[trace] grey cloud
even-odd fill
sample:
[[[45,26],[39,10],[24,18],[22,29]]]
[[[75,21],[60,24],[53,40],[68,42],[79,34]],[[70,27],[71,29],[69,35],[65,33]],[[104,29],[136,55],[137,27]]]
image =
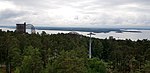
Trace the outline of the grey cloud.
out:
[[[45,20],[44,22],[48,24],[52,22],[54,24],[59,22],[58,21],[51,21],[54,19],[58,19],[52,15],[48,16],[47,17],[45,12],[43,11],[50,9],[48,10],[52,11],[52,9],[58,9],[62,7],[68,7],[76,9],[78,13],[79,13],[84,17],[82,18],[78,17],[78,21],[79,19],[81,21],[79,25],[82,25],[82,23],[85,19],[87,22],[85,23],[91,23],[91,25],[104,25],[102,24],[111,25],[121,25],[132,24],[134,25],[139,24],[148,26],[150,23],[150,13],[149,15],[150,9],[150,0],[79,0],[81,1],[77,0],[6,0],[4,1],[9,1],[13,3],[18,7],[19,7],[23,8],[21,10],[23,11],[18,12],[14,10],[7,10],[0,12],[0,19],[6,19],[19,17],[24,16],[25,13],[28,17],[28,15],[39,16],[41,19],[42,17],[44,18],[42,21],[39,19],[30,17],[29,21],[30,20],[35,21],[41,23]],[[139,5],[136,7],[128,6],[130,7],[119,8],[123,5],[127,5],[130,4],[135,4]],[[131,14],[128,14],[128,12],[135,14],[138,14],[135,16]],[[58,23],[68,23],[69,22],[63,21],[61,22]],[[51,19],[51,20],[47,19],[45,19],[50,17]],[[24,12],[24,10],[28,11],[29,12]],[[84,16],[89,16],[88,18]],[[122,11],[122,13],[120,12],[118,11]],[[44,17],[43,15],[44,13],[45,15]],[[70,26],[72,26],[71,24]],[[73,18],[74,20],[74,17]],[[21,19],[20,20],[21,22]]]
[[[91,10],[89,11],[93,10],[104,9],[106,10],[107,9],[118,9],[117,6],[121,5],[132,4],[130,3],[140,4],[142,6],[146,6],[147,8],[149,7],[150,9],[150,0],[80,0],[82,1],[74,0],[31,0],[33,1],[29,0],[23,0],[25,1],[19,0],[7,0],[10,1],[17,5],[22,6],[23,6],[31,8],[40,10],[41,9],[46,9],[46,8],[50,9],[54,9],[67,5],[65,6],[69,6],[72,7],[77,8],[82,11],[85,10],[83,11],[89,10],[87,11]],[[135,8],[136,11],[138,9],[136,8]],[[134,8],[130,8],[132,9],[134,10]]]
[[[48,1],[50,0],[7,0],[9,1],[15,4],[15,5],[24,9],[38,10],[40,10],[38,11],[45,9],[52,9],[59,8],[59,5],[55,5],[54,0]]]
[[[16,23],[21,21],[24,22],[24,18],[23,20],[19,20],[24,16],[27,15],[28,12],[26,11],[20,11],[7,9],[6,10],[0,11],[0,25],[5,25],[3,24],[8,25],[12,25],[16,24]]]
[[[0,20],[6,19],[15,18],[26,14],[26,12],[21,11],[11,10],[7,9],[7,10],[0,11]]]
[[[110,6],[114,5],[118,5],[127,4],[131,3],[142,4],[146,5],[150,3],[150,0],[95,0],[95,2],[93,3],[98,4],[102,4],[102,3],[106,5],[112,5]]]

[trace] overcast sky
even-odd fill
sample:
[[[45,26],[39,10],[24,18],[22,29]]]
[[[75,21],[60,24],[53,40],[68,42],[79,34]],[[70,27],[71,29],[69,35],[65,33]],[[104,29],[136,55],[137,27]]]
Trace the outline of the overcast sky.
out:
[[[9,25],[15,26],[16,23],[21,23],[26,22],[32,24],[36,26],[43,26],[62,27],[150,27],[150,0],[0,0],[0,26],[2,26],[6,25],[11,26]]]

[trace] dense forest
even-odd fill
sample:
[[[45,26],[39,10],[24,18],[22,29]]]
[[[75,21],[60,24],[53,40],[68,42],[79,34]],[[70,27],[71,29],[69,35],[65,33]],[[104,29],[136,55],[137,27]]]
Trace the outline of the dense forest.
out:
[[[16,32],[10,31],[4,32],[6,31],[0,31],[0,73],[53,73],[150,73],[150,41],[145,39],[146,40],[142,40],[132,41],[130,39],[122,40],[117,40],[113,38],[108,39],[104,39],[92,38],[92,58],[90,59],[89,60],[88,55],[89,37],[84,36],[79,34],[72,34],[70,33],[66,34],[62,33],[54,34],[48,34],[43,31],[40,35],[39,33],[33,34],[21,34]]]

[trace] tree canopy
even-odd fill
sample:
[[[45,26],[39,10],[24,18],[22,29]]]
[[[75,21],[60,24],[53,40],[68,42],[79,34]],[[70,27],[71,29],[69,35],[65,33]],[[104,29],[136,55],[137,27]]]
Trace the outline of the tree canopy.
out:
[[[4,66],[5,67],[0,67],[0,72],[4,71],[8,73],[12,72],[17,73],[149,73],[150,67],[149,68],[150,58],[150,41],[145,39],[143,40],[132,41],[129,39],[124,40],[108,39],[104,39],[92,38],[92,58],[88,60],[88,55],[89,37],[77,34],[69,34],[71,33],[66,34],[62,33],[54,34],[48,34],[45,32],[40,33],[42,34],[20,34],[16,32],[6,31],[8,32],[2,31],[0,31],[0,66]]]

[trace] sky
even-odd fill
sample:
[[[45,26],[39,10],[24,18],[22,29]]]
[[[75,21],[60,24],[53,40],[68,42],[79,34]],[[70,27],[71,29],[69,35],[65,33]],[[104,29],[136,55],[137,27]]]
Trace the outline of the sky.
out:
[[[33,24],[35,26],[40,26],[59,27],[95,27],[99,28],[104,27],[150,27],[150,0],[0,0],[0,26],[15,26],[16,23],[23,23],[25,22],[29,24]]]

